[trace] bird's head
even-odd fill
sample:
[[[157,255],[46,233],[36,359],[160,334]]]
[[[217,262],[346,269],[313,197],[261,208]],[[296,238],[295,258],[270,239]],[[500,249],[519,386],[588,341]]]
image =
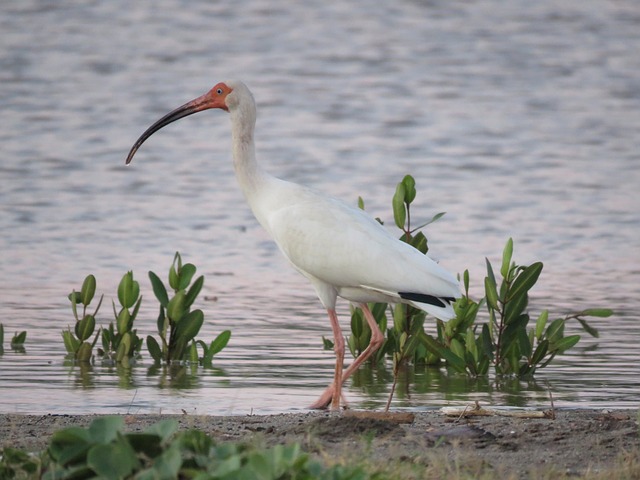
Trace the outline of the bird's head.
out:
[[[236,81],[230,81],[217,83],[213,88],[203,95],[193,100],[188,102],[165,115],[148,128],[139,138],[132,147],[126,160],[126,165],[132,161],[133,157],[142,144],[154,133],[164,127],[180,119],[201,111],[218,108],[232,113],[242,106],[242,98],[250,97],[252,101],[251,94],[246,86],[242,82]],[[250,104],[253,105],[251,100]]]

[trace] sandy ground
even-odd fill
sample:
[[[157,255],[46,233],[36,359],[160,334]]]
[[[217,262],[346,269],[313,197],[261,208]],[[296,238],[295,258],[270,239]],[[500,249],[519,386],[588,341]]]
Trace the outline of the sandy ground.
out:
[[[401,461],[428,462],[429,456],[437,451],[450,458],[458,455],[479,459],[494,468],[523,476],[553,468],[572,476],[609,468],[622,453],[639,450],[638,410],[597,411],[593,410],[561,410],[555,412],[556,418],[517,418],[501,416],[471,417],[447,417],[439,410],[415,413],[412,423],[400,423],[383,419],[357,416],[352,412],[326,412],[257,416],[175,416],[181,428],[196,428],[204,431],[221,441],[262,441],[268,444],[298,442],[308,451],[330,461],[354,457],[373,462]],[[13,414],[0,415],[0,444],[36,451],[46,448],[50,435],[56,430],[70,426],[86,426],[96,417],[57,415],[36,416]],[[141,430],[168,415],[132,415],[124,417],[129,431]]]

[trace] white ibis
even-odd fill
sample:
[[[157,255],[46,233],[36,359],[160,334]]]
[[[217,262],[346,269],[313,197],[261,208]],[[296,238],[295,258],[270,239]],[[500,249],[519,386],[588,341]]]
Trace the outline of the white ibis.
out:
[[[310,280],[328,314],[335,342],[336,365],[334,379],[312,408],[340,407],[343,382],[382,345],[384,338],[366,302],[402,302],[421,309],[441,319],[454,317],[452,303],[460,294],[459,284],[454,276],[419,251],[392,236],[385,228],[363,211],[306,187],[276,178],[261,169],[255,158],[254,133],[256,118],[256,103],[247,86],[238,81],[220,82],[208,92],[165,115],[145,131],[132,147],[126,161],[128,165],[142,144],[155,132],[174,121],[204,110],[218,108],[230,113],[232,128],[232,153],[237,180],[256,218],[273,238],[282,252],[295,268]],[[345,344],[335,309],[337,296],[360,305],[372,332],[370,344],[343,372]]]

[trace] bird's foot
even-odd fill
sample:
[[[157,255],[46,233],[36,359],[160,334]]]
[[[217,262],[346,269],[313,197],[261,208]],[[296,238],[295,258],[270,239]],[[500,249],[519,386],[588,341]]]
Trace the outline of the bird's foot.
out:
[[[339,401],[337,406],[334,407],[332,404],[332,399],[333,401],[335,387],[334,384],[329,385],[318,399],[317,401],[311,404],[309,408],[314,409],[327,409],[330,405],[334,409],[340,409]],[[349,406],[341,391],[340,398],[341,396],[341,402],[346,409]]]

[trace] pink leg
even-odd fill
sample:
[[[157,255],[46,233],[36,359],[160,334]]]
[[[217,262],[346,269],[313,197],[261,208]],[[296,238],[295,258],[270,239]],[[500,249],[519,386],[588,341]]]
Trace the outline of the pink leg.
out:
[[[360,365],[368,359],[371,355],[377,351],[384,342],[384,336],[380,330],[367,304],[359,304],[360,308],[362,309],[372,333],[370,342],[367,347],[341,375],[339,383],[337,377],[337,364],[336,367],[336,375],[332,384],[327,387],[327,388],[316,402],[310,406],[310,408],[319,409],[326,408],[331,402],[332,408],[336,408],[335,404],[340,402],[342,384],[358,369]],[[333,319],[330,310],[329,314],[333,329],[333,322],[337,323],[337,316],[333,310]],[[340,334],[343,356],[344,354],[344,340]],[[336,355],[338,355],[337,344],[336,340]],[[335,327],[334,329],[334,338],[335,336]]]
[[[334,379],[332,386],[332,393],[331,409],[337,409],[340,407],[341,395],[341,389],[343,381],[343,371],[345,348],[345,343],[335,309],[328,309],[329,318],[334,338],[334,349],[336,357],[336,361]]]

